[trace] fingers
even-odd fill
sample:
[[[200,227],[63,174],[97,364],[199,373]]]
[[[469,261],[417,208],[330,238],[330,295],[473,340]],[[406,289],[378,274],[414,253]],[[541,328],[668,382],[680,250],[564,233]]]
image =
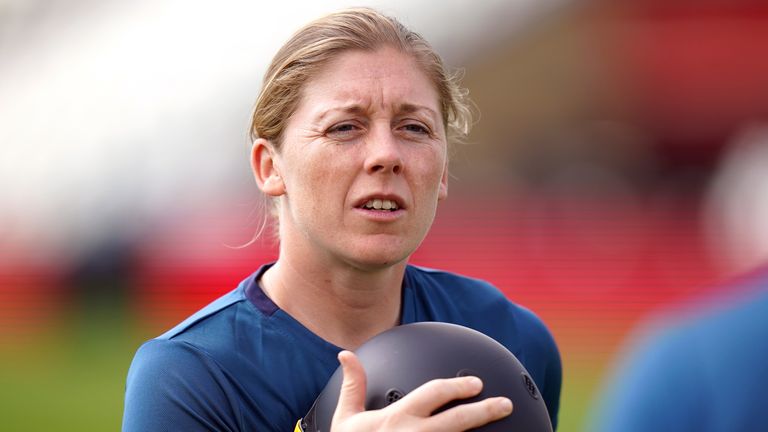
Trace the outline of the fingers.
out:
[[[431,415],[436,409],[453,400],[469,398],[478,395],[482,389],[482,381],[476,377],[466,377],[432,380],[409,393],[401,400],[382,410],[365,412],[366,376],[362,365],[354,353],[347,351],[341,351],[338,356],[342,368],[343,378],[337,407],[332,420],[333,427],[337,430],[371,430],[383,424],[396,425],[406,430],[462,431],[479,427],[509,415],[512,411],[512,404],[509,399],[501,397],[489,398],[478,402],[462,404],[435,415]]]
[[[479,427],[507,416],[513,411],[512,403],[508,398],[502,397],[489,398],[478,402],[462,404],[430,417],[430,414],[440,407],[453,400],[469,398],[478,395],[482,389],[482,381],[476,377],[470,377],[439,379],[426,383],[410,393],[400,401],[400,408],[406,408],[409,413],[429,418],[425,419],[428,425],[425,430],[456,431],[461,431]]]
[[[419,387],[404,397],[402,405],[408,405],[411,413],[427,417],[438,408],[453,400],[467,398],[478,395],[482,389],[482,382],[479,378],[472,376],[467,377],[444,379],[436,379],[428,382]]]
[[[343,377],[338,404],[332,420],[332,430],[343,431],[377,430],[385,425],[388,430],[415,430],[457,432],[476,428],[507,416],[512,412],[512,403],[508,398],[496,397],[476,402],[459,405],[438,414],[432,415],[435,410],[453,400],[463,399],[478,395],[482,389],[482,382],[476,377],[465,377],[433,380],[415,389],[399,401],[381,410],[364,411],[366,387],[366,376],[361,363],[352,352],[342,351],[338,357],[342,367]]]
[[[333,423],[337,424],[349,417],[360,412],[364,411],[364,407],[366,391],[366,379],[365,372],[362,365],[354,353],[347,351],[343,351],[339,353],[338,358],[341,364],[343,373],[343,379],[340,392],[339,401],[333,417]]]
[[[428,430],[439,430],[443,431],[452,430],[460,430],[462,431],[479,427],[507,416],[512,412],[513,408],[512,403],[508,398],[502,397],[493,397],[478,402],[459,405],[443,412],[433,416],[428,419],[429,425]]]

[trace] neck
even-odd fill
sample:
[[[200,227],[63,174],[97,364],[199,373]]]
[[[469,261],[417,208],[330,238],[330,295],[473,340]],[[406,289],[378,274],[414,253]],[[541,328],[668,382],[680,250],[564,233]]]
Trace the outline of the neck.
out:
[[[400,320],[401,291],[406,262],[375,270],[361,269],[341,263],[333,264],[308,260],[299,260],[281,251],[280,257],[275,265],[266,271],[261,280],[262,289],[282,309],[310,330],[327,341],[345,349],[355,349],[371,337],[398,324]]]

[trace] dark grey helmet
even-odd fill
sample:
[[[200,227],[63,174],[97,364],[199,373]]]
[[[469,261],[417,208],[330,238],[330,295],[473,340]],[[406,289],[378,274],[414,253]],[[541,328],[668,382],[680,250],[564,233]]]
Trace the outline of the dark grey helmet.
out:
[[[507,417],[473,430],[483,432],[553,432],[546,406],[534,382],[518,359],[500,343],[478,331],[454,324],[434,322],[421,322],[394,327],[374,337],[360,347],[356,352],[366,372],[367,382],[365,409],[370,410],[384,408],[423,384],[434,379],[470,375],[481,378],[484,384],[482,392],[476,397],[452,402],[439,409],[441,411],[462,403],[473,402],[496,396],[507,396],[513,403],[513,412]],[[343,376],[340,366],[332,376],[306,416],[299,423],[304,432],[328,432],[338,400]]]

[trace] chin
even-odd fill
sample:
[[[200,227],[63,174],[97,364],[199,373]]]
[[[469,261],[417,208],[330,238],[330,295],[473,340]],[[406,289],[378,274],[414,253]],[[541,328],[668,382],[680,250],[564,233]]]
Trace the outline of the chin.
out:
[[[351,248],[346,251],[347,260],[356,267],[366,270],[380,270],[400,264],[408,260],[413,251],[411,248],[383,248],[379,246],[375,248],[369,247],[355,249]]]
[[[371,271],[382,270],[407,261],[409,255],[385,256],[378,255],[374,256],[360,256],[358,255],[350,259],[354,266],[363,270]]]

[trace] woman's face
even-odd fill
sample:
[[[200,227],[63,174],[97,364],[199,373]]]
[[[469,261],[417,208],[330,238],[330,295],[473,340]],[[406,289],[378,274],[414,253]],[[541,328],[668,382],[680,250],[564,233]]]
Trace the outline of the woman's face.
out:
[[[284,246],[298,247],[304,253],[341,261],[359,268],[379,268],[403,261],[418,247],[433,222],[438,201],[447,196],[447,145],[437,90],[412,57],[390,48],[384,48],[373,52],[357,51],[345,52],[325,66],[320,74],[305,84],[300,104],[287,123],[281,151],[273,157],[285,191],[280,201],[281,240]]]

